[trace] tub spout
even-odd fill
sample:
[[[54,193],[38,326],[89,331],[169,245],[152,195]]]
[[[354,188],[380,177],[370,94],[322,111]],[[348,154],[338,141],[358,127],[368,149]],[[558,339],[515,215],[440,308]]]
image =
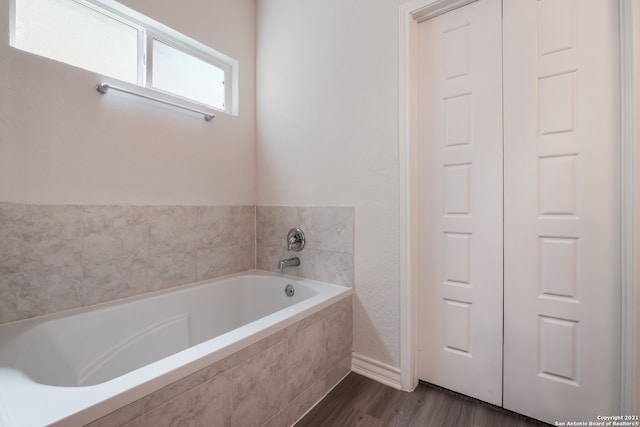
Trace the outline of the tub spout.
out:
[[[294,258],[283,259],[278,262],[278,271],[282,271],[287,267],[299,266],[300,264],[300,259],[297,257],[292,257]]]

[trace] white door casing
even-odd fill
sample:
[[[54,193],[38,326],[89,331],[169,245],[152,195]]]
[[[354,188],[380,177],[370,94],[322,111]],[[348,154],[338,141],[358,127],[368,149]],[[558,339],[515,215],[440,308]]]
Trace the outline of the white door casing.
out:
[[[419,279],[419,373],[421,379],[497,405],[502,403],[502,132],[501,0],[482,0],[419,23],[417,48],[418,66],[418,136],[420,244]]]
[[[620,391],[620,282],[619,95],[618,8],[614,1],[548,0],[504,1],[504,98],[505,182],[504,407],[547,422],[574,420],[595,421],[598,415],[618,414]]]

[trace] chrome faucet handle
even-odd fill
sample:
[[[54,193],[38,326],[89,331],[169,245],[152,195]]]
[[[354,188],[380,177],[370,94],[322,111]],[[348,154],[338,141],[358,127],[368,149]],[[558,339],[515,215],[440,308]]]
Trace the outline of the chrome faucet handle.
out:
[[[305,244],[305,236],[302,230],[298,228],[293,228],[288,232],[287,239],[287,247],[289,251],[300,251],[304,248]]]

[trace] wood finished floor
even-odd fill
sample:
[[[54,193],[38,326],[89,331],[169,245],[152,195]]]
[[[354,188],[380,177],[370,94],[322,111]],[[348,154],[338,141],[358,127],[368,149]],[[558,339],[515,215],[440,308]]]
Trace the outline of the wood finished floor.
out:
[[[294,426],[299,427],[403,427],[407,426],[432,427],[516,427],[549,426],[543,423],[517,415],[480,401],[429,385],[422,384],[412,393],[399,391],[354,373],[350,374],[328,394],[323,400]]]

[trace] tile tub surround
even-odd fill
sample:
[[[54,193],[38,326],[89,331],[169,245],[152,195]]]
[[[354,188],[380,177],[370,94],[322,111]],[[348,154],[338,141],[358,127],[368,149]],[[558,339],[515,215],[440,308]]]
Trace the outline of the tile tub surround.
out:
[[[274,334],[177,382],[149,395],[89,424],[88,427],[124,426],[128,427],[193,425],[245,427],[258,426],[281,427],[291,426],[313,406],[350,371],[352,344],[352,295]]]
[[[297,256],[301,259],[300,267],[287,267],[284,273],[351,287],[353,283],[354,221],[354,208],[329,206],[311,207],[265,206],[256,206],[256,268],[263,270],[277,272],[277,263],[281,259]],[[302,252],[288,251],[286,241],[287,231],[297,226],[305,233],[306,243]]]
[[[0,203],[0,323],[23,319],[103,302],[248,270],[255,268],[255,206],[131,206],[41,205]]]

